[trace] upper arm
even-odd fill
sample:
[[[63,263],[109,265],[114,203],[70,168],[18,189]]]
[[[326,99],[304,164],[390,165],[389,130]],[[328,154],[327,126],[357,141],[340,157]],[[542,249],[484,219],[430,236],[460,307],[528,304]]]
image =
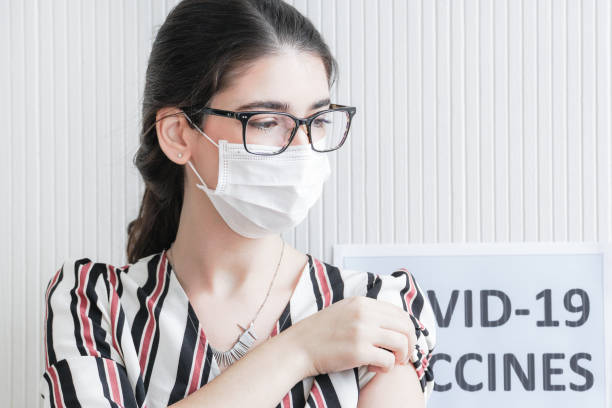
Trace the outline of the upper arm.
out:
[[[45,407],[55,406],[74,407],[80,406],[95,407],[107,407],[111,406],[134,407],[138,406],[123,363],[120,346],[112,327],[117,323],[118,311],[115,306],[112,311],[109,305],[109,295],[113,289],[109,281],[109,273],[115,273],[114,267],[100,263],[94,263],[86,258],[74,261],[67,261],[50,279],[45,291],[45,314],[43,322],[43,343],[45,370],[39,381],[41,395]]]
[[[402,365],[397,363],[389,372],[379,372],[360,390],[357,408],[363,408],[386,407],[415,407],[413,408],[425,407],[426,400],[419,381],[415,367],[411,364]]]
[[[432,367],[429,365],[436,342],[436,329],[433,311],[422,289],[410,272],[402,268],[389,275],[378,275],[368,272],[368,281],[365,296],[389,302],[403,309],[409,313],[415,329],[417,340],[410,357],[411,364],[405,365],[397,365],[388,373],[369,372],[366,365],[359,367],[358,376],[358,386],[362,391],[366,390],[366,385],[380,377],[372,389],[368,388],[367,395],[376,394],[376,399],[385,398],[397,398],[394,396],[403,393],[399,398],[406,398],[406,391],[413,386],[406,387],[405,384],[418,385],[425,402],[429,399],[433,390],[434,378]],[[391,384],[395,384],[396,380],[401,382],[403,386],[392,392]],[[385,394],[384,388],[388,391],[388,396],[378,395]],[[360,393],[360,401],[362,397]]]

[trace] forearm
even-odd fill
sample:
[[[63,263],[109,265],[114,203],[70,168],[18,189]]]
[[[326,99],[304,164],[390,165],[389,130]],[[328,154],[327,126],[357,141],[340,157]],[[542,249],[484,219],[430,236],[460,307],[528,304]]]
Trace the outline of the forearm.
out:
[[[306,356],[297,346],[288,329],[253,348],[243,357],[234,363],[209,383],[184,399],[170,406],[174,408],[198,408],[222,406],[227,408],[240,407],[268,408],[276,406],[295,384],[300,381],[306,376],[308,363]]]

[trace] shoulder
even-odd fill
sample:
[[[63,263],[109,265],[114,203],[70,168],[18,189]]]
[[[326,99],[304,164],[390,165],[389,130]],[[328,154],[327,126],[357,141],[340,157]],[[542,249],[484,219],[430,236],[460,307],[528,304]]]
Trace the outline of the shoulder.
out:
[[[158,286],[156,282],[160,275],[155,272],[160,268],[155,266],[160,254],[155,254],[126,265],[117,265],[92,259],[88,257],[75,257],[65,259],[55,272],[50,276],[45,288],[44,297],[44,326],[49,355],[53,361],[56,353],[59,357],[62,351],[67,355],[82,355],[87,348],[83,346],[84,341],[102,341],[106,335],[101,334],[110,330],[108,318],[114,324],[124,311],[123,305],[138,302],[138,293],[144,291],[139,288],[148,284],[154,288]],[[79,347],[59,347],[74,343]],[[92,338],[83,340],[83,336]]]
[[[93,261],[89,258],[83,257],[81,258],[69,258],[63,261],[54,274],[50,277],[46,286],[46,298],[53,296],[53,298],[75,294],[78,292],[86,293],[92,295],[92,290],[97,286],[99,281],[103,283],[108,282],[108,270],[115,268],[111,265]]]
[[[414,275],[405,268],[400,268],[388,274],[380,274],[368,273],[368,279],[365,296],[366,296],[393,303],[407,311],[418,319],[423,318],[429,322],[433,316],[429,314],[427,293],[422,289]]]
[[[432,342],[435,337],[435,331],[434,316],[428,300],[428,295],[419,284],[414,275],[405,268],[398,268],[386,274],[380,274],[368,271],[345,268],[324,262],[311,256],[310,279],[315,288],[315,292],[324,293],[328,292],[333,294],[330,304],[342,298],[357,296],[364,296],[388,302],[402,308],[414,317],[416,327],[431,333]]]
[[[315,289],[319,289],[324,292],[333,292],[335,301],[348,297],[364,295],[364,290],[368,282],[368,272],[344,268],[323,261],[309,254],[309,278]]]
[[[117,290],[118,278],[121,268],[108,263],[98,262],[86,257],[65,259],[56,271],[50,276],[44,292],[45,316],[46,326],[67,327],[77,323],[83,324],[82,320],[94,316],[106,314],[108,309],[112,292]],[[59,331],[55,330],[48,335],[57,335]]]
[[[87,257],[79,258],[68,258],[64,260],[57,270],[49,279],[46,286],[47,295],[55,294],[71,289],[79,292],[83,292],[87,295],[93,294],[92,290],[101,288],[106,290],[110,290],[109,286],[113,284],[120,270],[127,268],[129,266],[120,267],[107,263],[95,261]]]
[[[45,291],[47,298],[53,294],[57,297],[61,292],[72,291],[82,292],[86,297],[103,290],[109,297],[113,288],[120,291],[122,285],[126,280],[138,282],[145,282],[152,278],[158,278],[156,272],[162,253],[157,253],[142,258],[132,264],[119,265],[92,259],[88,257],[76,257],[66,258],[48,280]]]

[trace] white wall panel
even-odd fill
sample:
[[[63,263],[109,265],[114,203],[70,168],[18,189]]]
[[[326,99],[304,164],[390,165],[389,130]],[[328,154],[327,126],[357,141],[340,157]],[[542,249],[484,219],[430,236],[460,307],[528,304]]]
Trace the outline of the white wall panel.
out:
[[[349,142],[331,158],[333,173],[320,200],[303,223],[283,236],[299,249],[331,262],[333,243],[497,242],[514,241],[612,241],[612,7],[608,0],[377,0],[288,0],[309,17],[322,32],[340,64],[340,80],[331,92],[337,102],[358,106]],[[144,186],[130,160],[137,149],[143,81],[150,47],[160,23],[177,1],[1,0],[0,7],[0,112],[2,118],[4,158],[0,163],[2,199],[0,203],[0,254],[4,260],[0,323],[0,358],[5,368],[0,373],[0,406],[31,407],[40,404],[36,387],[42,368],[41,332],[44,284],[67,257],[80,256],[124,266],[127,224],[136,216]]]

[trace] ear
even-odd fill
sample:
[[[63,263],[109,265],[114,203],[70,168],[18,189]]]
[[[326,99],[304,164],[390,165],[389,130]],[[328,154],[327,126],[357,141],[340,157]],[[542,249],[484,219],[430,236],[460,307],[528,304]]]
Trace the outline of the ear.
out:
[[[179,109],[175,107],[163,107],[157,111],[156,118],[156,131],[159,145],[168,158],[174,162],[181,165],[185,164],[190,158],[191,151],[190,146],[190,128],[185,117],[183,112]]]

